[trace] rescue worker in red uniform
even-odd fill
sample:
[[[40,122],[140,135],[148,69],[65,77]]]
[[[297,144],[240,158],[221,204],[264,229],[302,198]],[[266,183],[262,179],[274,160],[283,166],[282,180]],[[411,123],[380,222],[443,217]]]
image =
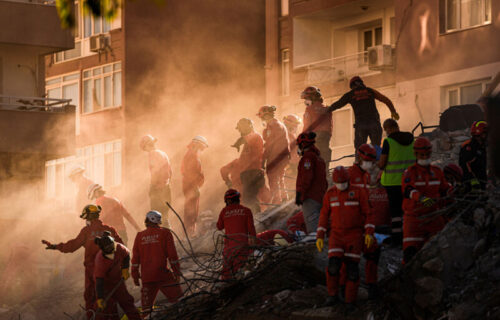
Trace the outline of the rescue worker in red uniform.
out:
[[[68,177],[76,186],[75,209],[79,210],[88,204],[88,188],[94,183],[91,179],[87,178],[84,174],[85,172],[85,168],[81,166],[76,166],[71,172]]]
[[[296,234],[297,231],[307,233],[307,229],[305,224],[304,215],[302,211],[300,211],[294,215],[287,220],[286,225],[287,223],[287,228],[292,234]]]
[[[295,202],[297,206],[302,206],[303,215],[306,227],[308,233],[314,232],[317,228],[323,197],[328,187],[326,176],[326,165],[324,161],[320,156],[320,151],[316,148],[315,143],[316,134],[313,132],[304,132],[299,135],[297,139],[298,150],[301,157],[298,168],[298,173],[296,185],[296,198]]]
[[[464,174],[463,178],[468,190],[485,190],[488,178],[487,173],[487,146],[488,126],[485,121],[475,121],[471,127],[471,131],[472,138],[464,142],[460,150],[459,157],[459,164],[462,169]]]
[[[346,276],[345,301],[350,309],[356,299],[359,283],[359,270],[358,266],[364,244],[368,249],[377,242],[373,236],[374,226],[371,221],[371,209],[366,190],[349,184],[349,173],[343,166],[337,166],[333,172],[333,178],[334,186],[325,193],[318,227],[316,245],[319,252],[323,250],[325,233],[329,230],[329,247],[328,254],[329,260],[326,272],[327,286],[329,297],[326,304],[332,305],[338,302],[340,270],[344,262],[346,268]]]
[[[77,237],[64,243],[52,244],[45,240],[41,241],[47,246],[46,249],[54,250],[58,250],[64,253],[74,252],[81,247],[85,248],[84,258],[85,274],[85,289],[84,294],[85,304],[85,308],[87,311],[87,318],[91,319],[93,313],[96,309],[96,297],[94,275],[94,270],[95,258],[100,248],[94,242],[95,237],[100,236],[106,231],[110,232],[111,236],[117,241],[122,243],[121,239],[114,228],[104,224],[99,219],[99,215],[101,211],[101,207],[94,205],[87,205],[84,209],[80,217],[85,220],[87,225],[81,230]]]
[[[292,236],[285,231],[284,230],[276,229],[271,229],[273,230],[268,230],[261,232],[256,235],[256,245],[261,246],[268,246],[281,245],[274,240],[278,239],[284,239],[287,243],[291,243],[294,241]]]
[[[130,260],[130,251],[123,245],[116,242],[109,232],[105,231],[101,237],[97,236],[94,240],[101,250],[96,254],[94,273],[96,284],[97,305],[99,310],[95,319],[102,320],[119,320],[116,306],[117,302],[130,320],[141,320],[140,314],[134,304],[134,299],[128,291],[125,282],[130,276],[129,272]]]
[[[446,180],[443,173],[439,167],[431,165],[431,158],[432,146],[429,140],[423,137],[418,137],[413,146],[416,158],[416,163],[408,168],[403,174],[402,189],[404,194],[403,207],[404,212],[403,221],[403,263],[408,263],[411,259],[430,237],[442,230],[445,225],[445,219],[441,216],[424,219],[422,217],[436,210],[440,209],[439,199],[447,195],[450,190],[450,186]]]
[[[264,150],[264,142],[261,136],[254,131],[252,119],[242,118],[237,123],[236,129],[240,132],[241,136],[232,147],[236,147],[238,151],[242,144],[243,146],[238,162],[241,171],[240,176],[243,188],[242,195],[242,201],[245,206],[249,207],[253,213],[261,212],[258,197],[259,191],[265,184],[264,172],[262,169],[262,165]]]
[[[286,176],[285,175],[286,180],[285,181],[288,189],[293,189],[295,186],[298,165],[300,158],[297,152],[297,144],[296,140],[299,132],[299,127],[302,123],[302,119],[295,114],[291,114],[283,117],[283,122],[287,129],[289,145],[290,153],[290,161],[288,166],[285,172]]]
[[[265,167],[269,183],[269,187],[272,195],[271,202],[273,204],[279,204],[288,200],[288,195],[286,191],[284,177],[285,179],[285,170],[289,163],[290,159],[290,153],[288,135],[285,125],[274,117],[275,116],[276,106],[262,106],[257,115],[264,122],[266,127],[263,132],[264,145],[263,164],[263,168]]]
[[[152,309],[159,290],[163,293],[170,303],[175,303],[183,294],[179,282],[181,276],[181,272],[174,240],[172,234],[169,229],[161,227],[162,221],[162,214],[156,211],[151,211],[146,214],[145,222],[146,230],[139,232],[136,237],[133,248],[132,267],[132,276],[136,285],[140,285],[139,279],[142,279],[141,299],[142,309],[145,313],[149,313]],[[167,261],[170,265],[171,269],[168,268]]]
[[[149,196],[150,198],[150,206],[151,210],[156,210],[164,213],[165,215],[164,220],[168,221],[167,216],[169,209],[165,202],[171,202],[171,192],[170,183],[172,175],[171,163],[167,154],[163,151],[156,148],[155,144],[158,139],[150,135],[145,135],[140,142],[140,147],[143,151],[148,152],[149,158],[150,182]]]
[[[349,83],[350,91],[345,94],[337,101],[327,108],[330,113],[341,108],[347,104],[351,104],[355,117],[355,137],[354,144],[356,151],[363,144],[367,142],[369,136],[372,145],[380,146],[382,137],[382,129],[380,121],[380,117],[374,100],[378,100],[386,104],[390,111],[392,119],[399,120],[399,116],[394,107],[391,100],[376,90],[365,86],[362,80],[359,76],[354,76]]]
[[[331,160],[331,155],[330,142],[332,134],[332,114],[323,103],[322,95],[319,88],[310,86],[304,89],[304,90],[301,94],[301,99],[304,99],[304,103],[307,107],[303,116],[303,132],[315,132],[317,136],[316,141],[316,145],[319,150],[322,157],[328,167]]]
[[[100,219],[103,223],[111,226],[115,228],[123,241],[124,245],[128,242],[128,238],[124,221],[124,217],[138,232],[140,228],[128,211],[119,200],[113,197],[105,195],[106,191],[98,184],[94,184],[89,187],[88,200],[95,200],[97,205],[101,207]]]
[[[200,156],[202,151],[208,147],[208,142],[203,136],[196,136],[187,147],[188,149],[183,159],[181,167],[183,190],[185,199],[184,206],[184,222],[188,235],[194,235],[195,231],[196,222],[199,212],[199,207],[200,189],[204,183],[204,175],[202,170]]]
[[[220,213],[217,224],[217,230],[225,230],[225,235],[223,255],[223,266],[221,278],[224,280],[232,279],[234,275],[245,263],[250,253],[249,245],[253,245],[255,242],[256,234],[252,212],[249,208],[240,205],[240,193],[236,190],[230,189],[225,192],[224,199],[226,205]]]

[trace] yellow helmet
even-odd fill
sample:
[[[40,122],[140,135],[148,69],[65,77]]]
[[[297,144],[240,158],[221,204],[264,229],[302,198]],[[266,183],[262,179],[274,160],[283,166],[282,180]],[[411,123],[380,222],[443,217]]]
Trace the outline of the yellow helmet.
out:
[[[99,215],[102,209],[101,206],[90,204],[85,206],[80,217],[81,218],[87,220],[91,220],[99,217]]]

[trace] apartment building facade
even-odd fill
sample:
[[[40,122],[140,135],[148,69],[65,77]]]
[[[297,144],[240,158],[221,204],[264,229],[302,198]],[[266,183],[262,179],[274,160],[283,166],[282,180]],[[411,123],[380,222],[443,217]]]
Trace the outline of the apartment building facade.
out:
[[[362,77],[367,85],[377,89],[392,100],[401,116],[400,124],[404,130],[411,130],[419,121],[428,126],[438,124],[440,112],[452,105],[474,103],[494,76],[500,71],[500,54],[498,41],[491,41],[500,35],[498,16],[500,5],[498,1],[485,0],[465,1],[442,0],[434,1],[379,0],[375,1],[353,0],[324,1],[318,0],[271,0],[266,3],[266,89],[268,102],[281,106],[284,112],[292,112],[302,115],[304,107],[299,94],[307,86],[312,85],[320,87],[327,104],[333,102],[349,89],[348,82],[351,77],[357,75]],[[353,153],[353,113],[349,106],[333,113],[333,135],[331,143],[335,159]],[[390,113],[384,104],[377,103],[382,119],[389,117]],[[351,160],[343,160],[339,164],[348,164]]]

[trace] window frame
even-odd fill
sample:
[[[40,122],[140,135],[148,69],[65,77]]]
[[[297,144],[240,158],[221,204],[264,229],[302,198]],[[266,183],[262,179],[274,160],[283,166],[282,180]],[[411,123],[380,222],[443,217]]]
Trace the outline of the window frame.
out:
[[[122,98],[123,86],[122,76],[123,76],[122,61],[118,61],[116,62],[110,63],[82,70],[82,78],[81,111],[82,115],[86,115],[102,111],[116,108],[120,108],[123,104]],[[84,87],[87,81],[89,81],[91,85],[91,110],[85,113],[86,107],[85,102],[86,100]],[[112,105],[108,106],[105,106],[106,93],[105,86],[105,77],[111,77],[111,83],[110,90]],[[95,84],[96,80],[100,80],[100,100],[101,106],[97,111],[94,106]],[[117,94],[115,97],[115,75],[119,73],[120,83],[119,99]],[[111,71],[105,72],[106,67],[110,67]],[[94,74],[99,68],[98,74]],[[86,76],[87,71],[91,75]],[[115,104],[118,100],[121,104]]]
[[[383,23],[380,24],[376,24],[370,27],[362,28],[359,29],[360,35],[360,45],[359,52],[363,53],[363,58],[361,59],[360,57],[360,66],[363,66],[368,64],[368,48],[367,46],[365,50],[365,32],[370,31],[371,31],[372,35],[371,34],[372,45],[369,47],[373,47],[377,45],[376,42],[376,29],[380,28],[381,32],[381,41],[379,45],[385,44],[384,43],[383,34],[384,30]]]
[[[455,21],[457,28],[451,29],[448,28],[448,5],[450,2],[450,0],[441,0],[443,4],[441,8],[442,8],[443,12],[441,16],[445,19],[441,24],[441,34],[447,34],[476,28],[492,24],[491,4],[491,0],[481,0],[481,12],[482,22],[476,25],[464,27],[461,26],[462,22],[461,16],[462,10],[462,1],[460,0],[457,1],[457,21]],[[489,14],[489,20],[485,20],[486,10],[488,7],[490,11]],[[487,7],[487,2],[490,4]]]
[[[465,104],[461,100],[461,90],[465,87],[474,85],[481,84],[481,92],[484,92],[488,87],[491,82],[491,78],[485,78],[481,79],[475,80],[444,86],[443,89],[443,98],[442,100],[444,104],[442,107],[443,111],[451,106],[449,96],[450,92],[456,90],[457,92],[457,103],[452,105],[460,105]]]

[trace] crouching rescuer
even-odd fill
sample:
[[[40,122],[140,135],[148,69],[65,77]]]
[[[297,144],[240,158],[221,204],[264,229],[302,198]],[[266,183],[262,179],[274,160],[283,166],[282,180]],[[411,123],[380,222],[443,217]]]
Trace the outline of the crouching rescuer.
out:
[[[356,187],[349,184],[349,172],[342,166],[338,166],[332,171],[334,186],[325,193],[317,231],[317,238],[316,245],[319,252],[323,251],[325,234],[329,229],[328,255],[329,259],[326,271],[327,288],[329,296],[327,304],[332,305],[338,302],[340,270],[344,262],[346,269],[345,301],[351,309],[357,296],[359,281],[359,263],[364,244],[368,248],[375,245],[376,241],[373,235],[375,226],[371,223],[372,216],[367,193],[363,188]]]

